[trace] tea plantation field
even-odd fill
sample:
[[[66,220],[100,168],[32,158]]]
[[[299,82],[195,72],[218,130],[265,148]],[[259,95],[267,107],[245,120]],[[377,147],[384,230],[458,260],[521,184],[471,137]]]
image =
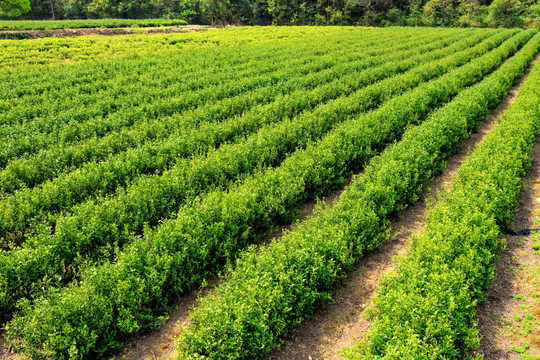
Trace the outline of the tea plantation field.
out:
[[[441,171],[460,143],[497,107],[540,50],[540,35],[536,30],[411,28],[309,27],[248,27],[181,34],[0,40],[0,318],[6,330],[4,338],[16,352],[34,359],[104,359],[119,352],[129,338],[158,329],[174,302],[221,273],[215,292],[203,298],[177,341],[179,359],[255,359],[263,357],[307,317],[331,302],[333,290],[364,253],[375,249],[390,236],[389,220],[420,198],[427,183]],[[514,103],[479,148],[464,163],[451,193],[431,211],[426,230],[394,276],[386,278],[377,297],[373,326],[367,338],[345,354],[350,359],[463,359],[478,344],[473,311],[490,282],[500,234],[512,217],[523,174],[527,168],[533,141],[540,128],[540,67],[535,66]],[[264,241],[269,233],[294,222],[303,205],[346,186],[334,207],[318,206],[314,215],[274,241]]]

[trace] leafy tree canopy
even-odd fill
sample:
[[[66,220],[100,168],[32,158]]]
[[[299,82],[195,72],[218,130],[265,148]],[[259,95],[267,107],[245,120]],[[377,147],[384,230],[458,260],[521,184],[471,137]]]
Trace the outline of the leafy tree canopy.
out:
[[[4,14],[10,16],[18,16],[22,14],[30,11],[30,0],[0,0],[0,14]]]

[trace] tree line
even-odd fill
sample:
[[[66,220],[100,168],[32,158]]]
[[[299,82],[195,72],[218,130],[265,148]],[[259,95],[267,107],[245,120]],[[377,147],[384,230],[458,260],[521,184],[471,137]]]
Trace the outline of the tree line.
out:
[[[146,1],[132,0],[0,0],[0,16],[24,19],[80,19],[103,18],[180,18],[192,23],[222,25],[228,24],[249,25],[348,25],[381,26],[399,25],[403,26],[488,27],[540,27],[540,0],[150,0]]]

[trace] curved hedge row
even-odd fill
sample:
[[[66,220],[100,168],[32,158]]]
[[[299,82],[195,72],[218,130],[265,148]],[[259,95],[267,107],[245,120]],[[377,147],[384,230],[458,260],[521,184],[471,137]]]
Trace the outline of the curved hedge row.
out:
[[[376,247],[389,236],[389,216],[400,212],[420,197],[427,182],[444,169],[446,159],[458,149],[460,143],[503,98],[540,48],[540,35],[537,35],[519,52],[478,84],[461,92],[454,100],[434,113],[427,121],[408,131],[400,142],[384,151],[380,157],[374,159],[362,174],[354,178],[335,206],[330,209],[318,208],[318,214],[267,247],[247,252],[225,278],[226,282],[217,287],[215,293],[200,300],[199,306],[191,315],[191,325],[182,335],[179,341],[182,359],[255,359],[267,353],[275,346],[281,335],[292,330],[296,325],[323,305],[331,302],[331,291],[363,253]],[[415,262],[407,265],[405,274],[389,279],[379,294],[385,300],[376,302],[380,308],[378,322],[374,325],[377,336],[371,344],[375,350],[366,355],[366,359],[383,358],[380,349],[386,347],[388,359],[446,358],[451,352],[437,352],[441,344],[425,340],[424,352],[415,352],[414,345],[427,335],[424,331],[410,331],[412,318],[430,330],[436,309],[443,310],[452,297],[456,297],[467,287],[455,286],[439,286],[438,277],[428,265],[423,272],[416,269],[423,267],[427,257],[436,259],[441,255],[423,247]],[[425,291],[428,277],[434,281],[434,298],[446,300],[426,303]],[[516,152],[521,156],[521,149],[529,150],[535,127],[527,129],[527,141],[522,141],[520,132],[514,131],[519,142],[529,144]],[[466,194],[467,202],[481,208],[485,205],[477,200],[492,198],[475,194]],[[483,189],[485,179],[479,174],[475,174],[480,183],[472,185],[467,182],[468,188]],[[437,233],[433,243],[448,243],[444,235]],[[488,168],[496,160],[483,156],[483,168]],[[442,332],[436,337],[446,341],[447,333]],[[392,343],[400,342],[399,353]],[[446,277],[454,279],[454,275],[450,270]],[[492,209],[499,209],[498,203],[490,205]],[[458,289],[451,295],[446,289]],[[452,320],[461,319],[455,312]],[[451,318],[439,321],[442,326]],[[419,299],[413,305],[408,299]],[[459,210],[454,217],[464,216]],[[510,142],[504,146],[511,147],[516,143]],[[494,172],[506,167],[502,164]],[[463,260],[470,260],[465,252]],[[456,280],[453,284],[464,285]]]
[[[86,101],[77,96],[71,102],[61,95],[65,103],[76,103],[71,109],[52,114],[42,113],[42,108],[29,99],[24,105],[11,107],[11,115],[22,122],[18,124],[5,123],[0,129],[0,136],[6,141],[0,152],[0,166],[5,167],[9,161],[21,156],[27,156],[57,144],[70,144],[97,137],[102,137],[109,133],[152,119],[169,116],[193,109],[208,101],[216,101],[247,94],[243,99],[251,105],[255,96],[251,97],[250,91],[273,86],[294,74],[295,70],[300,73],[304,64],[308,69],[313,60],[311,56],[317,50],[311,50],[304,56],[294,52],[289,59],[270,64],[263,65],[265,60],[256,67],[256,63],[239,73],[225,71],[217,72],[215,86],[206,82],[212,81],[212,76],[199,78],[184,82],[181,78],[176,81],[169,82],[167,86],[148,87],[138,80],[132,81],[133,74],[121,72],[122,78],[114,80],[120,84],[113,87],[119,94],[108,95],[100,93],[92,93]],[[168,74],[173,72],[169,62],[165,62],[160,77],[171,78]],[[152,73],[161,69],[153,68]],[[238,110],[246,109],[245,105]],[[125,80],[129,84],[121,84]],[[125,94],[127,89],[133,89]]]
[[[188,91],[199,91],[248,78],[283,70],[284,63],[301,64],[332,50],[339,51],[357,45],[366,49],[357,49],[354,53],[363,53],[367,56],[373,52],[370,47],[393,39],[383,35],[380,39],[368,34],[362,41],[350,36],[335,36],[321,42],[316,49],[310,41],[305,44],[297,44],[264,50],[259,47],[246,47],[245,54],[234,56],[236,51],[229,50],[200,61],[191,52],[184,56],[158,57],[154,59],[126,59],[82,66],[64,68],[50,72],[48,82],[43,81],[44,75],[41,71],[39,78],[26,80],[18,74],[12,81],[4,81],[3,100],[11,100],[5,104],[10,106],[0,116],[2,125],[18,125],[29,121],[31,126],[37,121],[42,126],[51,126],[59,121],[54,117],[59,116],[63,119],[71,117],[77,119],[84,114],[83,110],[92,104],[90,116],[105,116],[114,104],[114,110],[129,109],[134,106],[142,105],[140,99],[156,99],[167,98]],[[406,42],[408,38],[418,38],[419,34],[404,33],[398,37]],[[224,54],[229,55],[229,59],[221,59]],[[340,42],[333,45],[330,39]],[[29,106],[29,102],[33,103],[36,107]],[[202,51],[201,56],[208,56]]]
[[[70,66],[47,66],[45,72],[43,67],[32,68],[26,67],[0,73],[0,82],[6,85],[1,88],[0,99],[5,100],[10,98],[16,101],[37,95],[48,97],[40,101],[40,106],[53,102],[55,106],[46,110],[69,109],[74,102],[65,103],[50,95],[65,94],[69,97],[77,95],[87,96],[96,89],[110,91],[103,84],[117,77],[119,72],[129,71],[141,77],[144,86],[169,85],[173,81],[199,79],[199,84],[217,84],[213,79],[217,73],[227,69],[244,70],[258,63],[263,64],[271,60],[275,62],[291,58],[291,55],[302,53],[320,56],[332,48],[328,42],[337,47],[358,44],[366,45],[365,51],[367,55],[372,54],[369,46],[393,39],[411,39],[446,32],[431,30],[418,32],[405,29],[398,34],[392,31],[374,32],[365,28],[352,31],[340,31],[325,28],[320,30],[324,35],[322,39],[310,36],[300,39],[250,43],[245,45],[240,43],[241,52],[238,48],[202,49],[171,53],[154,52],[154,57],[137,56],[125,57],[120,60],[114,58],[106,61],[77,63]],[[17,44],[22,48],[30,48],[35,45],[37,54],[45,54],[49,51],[54,51],[59,47],[76,48],[78,44],[88,42],[99,50],[99,45],[105,43],[108,48],[113,46],[108,41],[126,46],[133,46],[135,54],[139,49],[129,42],[139,38],[144,46],[155,44],[160,47],[186,41],[185,34],[180,36],[128,37],[122,37],[91,39],[82,38],[46,40],[46,44],[39,44],[39,40],[28,42],[0,42],[0,47],[9,52],[10,45]],[[155,67],[159,70],[167,68],[176,70],[154,76],[146,71],[148,66]],[[54,82],[46,82],[46,78],[54,78]],[[44,109],[33,109],[38,113]],[[126,88],[126,93],[133,90]],[[95,82],[96,78],[103,81]],[[62,43],[69,40],[68,44]]]
[[[240,250],[270,228],[290,220],[294,215],[297,205],[307,198],[324,192],[343,182],[343,177],[352,169],[360,166],[388,143],[400,136],[408,124],[423,120],[432,107],[448,101],[464,87],[473,84],[494,69],[533,36],[531,31],[520,33],[495,50],[475,60],[388,102],[377,110],[343,123],[318,143],[296,152],[282,163],[280,167],[260,172],[226,192],[216,191],[181,209],[176,219],[164,222],[157,230],[147,232],[143,238],[137,238],[118,255],[115,263],[89,268],[81,274],[81,280],[61,289],[51,289],[48,294],[36,300],[34,304],[23,302],[23,310],[11,322],[9,334],[18,347],[32,356],[46,355],[60,358],[102,355],[118,348],[122,337],[152,326],[163,312],[170,294],[183,293],[220,268]]]
[[[124,192],[119,192],[113,197],[98,204],[90,202],[74,209],[74,215],[58,220],[54,234],[31,237],[22,248],[0,253],[0,283],[3,290],[0,297],[3,314],[9,314],[16,300],[25,294],[33,294],[34,290],[40,291],[42,278],[46,281],[54,274],[61,276],[63,281],[70,278],[80,262],[90,255],[97,260],[104,255],[98,251],[101,246],[115,243],[117,247],[133,240],[133,233],[140,233],[146,224],[154,225],[161,219],[178,210],[184,201],[192,198],[209,188],[221,187],[262,167],[280,164],[288,154],[313,142],[340,123],[369,107],[374,106],[409,88],[438,75],[494,47],[511,34],[506,33],[449,57],[414,69],[409,72],[367,87],[348,97],[343,97],[319,108],[313,112],[303,114],[297,118],[265,128],[245,140],[235,144],[225,145],[208,155],[183,161],[160,177],[144,177],[138,180]],[[372,75],[368,72],[363,77],[353,76],[356,84],[370,80]],[[465,47],[479,39],[474,37],[461,43],[460,47]],[[434,52],[426,59],[440,57],[439,52]],[[333,86],[332,91],[342,90]]]
[[[413,57],[408,61],[392,63],[356,72],[356,65],[363,69],[363,63],[353,64],[347,69],[351,73],[326,84],[318,86],[318,78],[309,76],[295,82],[305,85],[305,90],[294,93],[295,97],[284,97],[263,107],[256,107],[240,116],[224,122],[221,126],[213,124],[211,120],[204,122],[192,131],[180,128],[178,136],[171,135],[171,139],[128,151],[99,163],[92,163],[72,172],[63,174],[39,187],[29,190],[22,190],[0,202],[0,237],[15,242],[22,241],[23,232],[33,217],[41,213],[51,212],[55,213],[73,206],[86,199],[114,192],[119,187],[124,187],[129,181],[140,182],[136,179],[140,174],[155,173],[159,174],[168,167],[191,167],[192,159],[181,160],[189,156],[194,156],[196,160],[212,164],[212,159],[204,160],[205,153],[227,141],[243,141],[243,137],[263,128],[273,129],[284,126],[279,122],[285,119],[296,124],[303,120],[318,116],[333,106],[335,116],[342,119],[349,114],[377,105],[382,94],[390,94],[409,85],[393,81],[383,83],[390,88],[386,90],[381,84],[366,90],[361,90],[356,99],[366,101],[339,114],[336,105],[345,101],[362,87],[387,77],[398,74],[414,66],[416,62],[421,63],[448,55],[447,51],[461,49],[476,42],[484,36],[480,35],[463,41],[449,48]],[[184,121],[203,121],[203,112],[196,112],[196,116],[187,116]],[[169,171],[165,180],[155,180],[166,184],[171,182],[171,177],[178,178],[178,174]],[[218,115],[236,107],[226,103],[226,109],[218,107]],[[307,91],[309,81],[315,82],[315,89]],[[244,173],[254,167],[246,165],[241,168]],[[218,158],[214,164],[224,164]],[[294,142],[287,148],[294,149]],[[160,198],[160,191],[153,198]],[[214,184],[211,177],[207,183]],[[201,178],[202,172],[195,178]],[[234,167],[230,164],[224,168]],[[314,108],[315,114],[309,111]],[[183,183],[183,187],[191,188]],[[213,160],[218,156],[214,153]],[[207,174],[208,170],[201,170]],[[48,221],[55,222],[54,218]]]
[[[385,276],[374,302],[372,329],[366,340],[347,352],[348,359],[409,359],[430,358],[463,359],[471,357],[470,351],[478,346],[480,338],[475,319],[477,305],[487,299],[484,291],[488,289],[494,276],[494,263],[501,244],[500,234],[513,218],[522,182],[520,178],[529,167],[533,143],[540,130],[540,66],[536,65],[525,82],[521,86],[517,100],[498,118],[499,123],[483,140],[478,148],[464,160],[452,188],[441,196],[437,205],[429,211],[425,231],[415,237],[409,254],[398,261],[396,273]],[[494,82],[489,90],[497,89],[500,83]],[[535,43],[540,43],[538,34]]]
[[[264,115],[267,108],[271,112],[278,101],[299,101],[298,96],[304,100],[292,110],[297,113],[303,110],[302,106],[309,91],[323,85],[330,86],[329,82],[336,82],[343,77],[351,77],[356,72],[376,66],[382,67],[385,62],[400,60],[400,53],[405,58],[433,50],[462,38],[461,33],[438,41],[431,37],[429,45],[417,46],[427,38],[418,39],[399,46],[398,54],[388,53],[389,44],[385,43],[379,47],[373,45],[370,49],[380,49],[376,56],[364,57],[363,52],[355,53],[348,49],[331,53],[301,66],[287,65],[285,71],[273,74],[279,82],[237,96],[207,103],[188,111],[171,116],[154,119],[147,119],[133,126],[114,131],[101,138],[93,138],[67,146],[63,143],[41,151],[34,156],[12,160],[0,173],[0,193],[9,194],[20,188],[27,187],[31,188],[65,172],[74,170],[84,163],[105,160],[119,162],[111,157],[119,153],[148,144],[151,150],[138,149],[138,151],[166,154],[170,157],[184,156],[171,153],[171,144],[165,144],[161,142],[181,133],[184,138],[187,132],[199,131],[200,126],[218,126],[226,120],[233,121],[242,121],[233,117],[250,116],[245,113]],[[394,68],[387,64],[389,70]],[[312,104],[318,103],[313,99]],[[193,128],[186,126],[192,124]]]

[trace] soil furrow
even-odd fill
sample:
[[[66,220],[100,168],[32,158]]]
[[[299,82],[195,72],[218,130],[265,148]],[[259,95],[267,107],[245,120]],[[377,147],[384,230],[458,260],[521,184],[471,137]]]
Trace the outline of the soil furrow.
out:
[[[532,236],[511,236],[505,236],[507,244],[496,264],[496,277],[488,293],[487,302],[479,307],[477,315],[478,326],[482,337],[480,347],[477,352],[484,354],[486,360],[505,360],[524,359],[519,353],[513,350],[521,345],[520,335],[513,336],[511,329],[519,329],[514,319],[519,312],[520,305],[529,307],[534,305],[534,300],[530,295],[540,289],[534,287],[534,283],[530,282],[524,270],[533,269],[540,269],[540,254],[534,251]],[[538,183],[540,179],[540,142],[537,138],[530,168],[523,180],[524,185],[520,193],[518,210],[516,218],[511,225],[513,229],[529,229],[538,227],[540,218],[540,187]],[[536,351],[540,351],[540,333],[536,333],[537,339]],[[526,336],[522,336],[521,340],[525,340]],[[540,352],[535,355],[540,356]]]

